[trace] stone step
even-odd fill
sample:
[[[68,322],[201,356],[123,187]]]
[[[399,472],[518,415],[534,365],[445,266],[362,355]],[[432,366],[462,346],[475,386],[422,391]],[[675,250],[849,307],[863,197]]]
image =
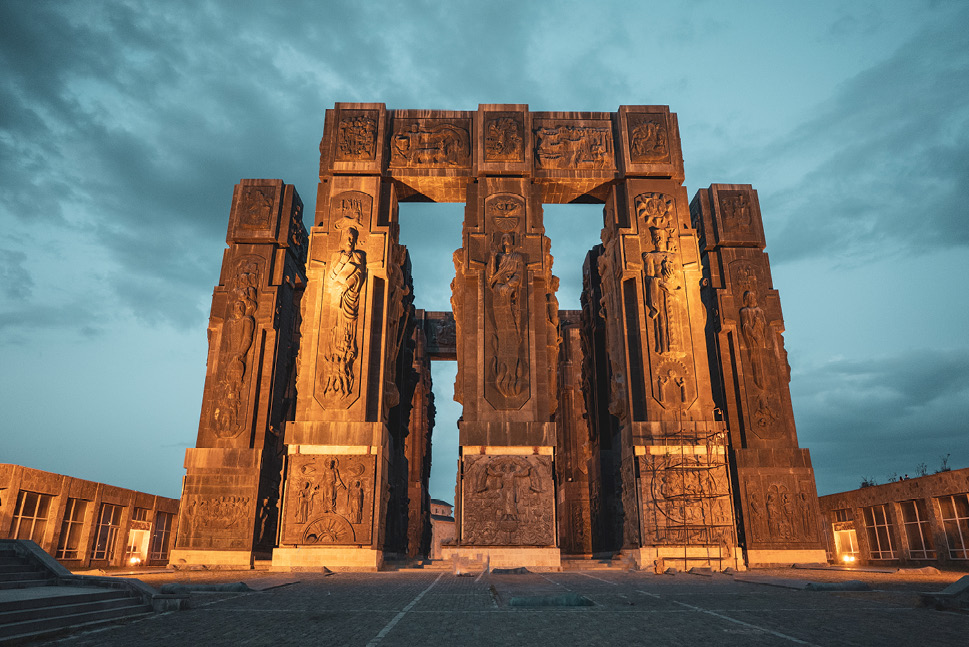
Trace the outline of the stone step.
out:
[[[0,581],[0,590],[8,590],[26,588],[48,586],[53,584],[54,579],[49,577],[45,577],[44,574],[39,574],[36,579],[25,579],[9,581]]]
[[[152,609],[138,600],[130,599],[128,605],[98,610],[23,621],[0,626],[0,639],[7,641],[40,637],[45,635],[57,633],[66,629],[75,629],[113,621],[148,615]]]
[[[36,591],[29,595],[0,601],[0,613],[4,613],[26,609],[69,604],[91,601],[112,600],[129,598],[130,596],[127,592],[117,589],[100,589],[80,590],[76,587],[49,587],[48,591]]]
[[[33,568],[30,565],[23,562],[15,562],[17,563],[0,564],[0,578],[2,578],[8,573],[13,573],[27,569]]]
[[[0,633],[5,626],[29,621],[90,613],[105,610],[129,607],[133,604],[140,604],[140,601],[122,594],[122,596],[100,599],[96,596],[87,596],[92,599],[82,599],[68,602],[62,598],[49,598],[44,601],[51,600],[62,604],[44,604],[8,611],[0,612]]]
[[[22,566],[16,572],[7,572],[0,575],[0,582],[10,582],[43,578],[47,576],[47,572],[43,570],[27,566]]]

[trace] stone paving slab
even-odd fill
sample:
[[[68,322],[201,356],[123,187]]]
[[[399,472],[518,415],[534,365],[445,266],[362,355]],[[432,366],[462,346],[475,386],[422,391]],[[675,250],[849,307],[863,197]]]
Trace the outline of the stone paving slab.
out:
[[[533,647],[580,645],[858,645],[964,645],[969,634],[969,616],[916,607],[912,602],[917,581],[904,591],[875,591],[871,593],[840,593],[794,590],[738,581],[729,576],[661,575],[597,570],[589,573],[574,572],[466,577],[436,572],[408,572],[365,574],[339,573],[327,577],[312,573],[298,573],[298,582],[264,591],[218,596],[193,596],[192,608],[50,642],[65,647],[170,647],[182,645],[348,645],[366,647],[399,646],[526,645]],[[512,607],[505,603],[513,596],[559,596],[572,593],[590,598],[595,604],[587,607]],[[945,578],[934,580],[937,591],[945,586]],[[226,577],[230,581],[244,580],[238,572]]]

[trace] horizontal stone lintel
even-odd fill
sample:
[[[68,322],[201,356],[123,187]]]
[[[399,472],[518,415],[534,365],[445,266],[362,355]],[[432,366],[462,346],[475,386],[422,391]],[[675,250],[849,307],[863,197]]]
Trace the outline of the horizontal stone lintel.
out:
[[[636,456],[649,455],[684,454],[689,455],[707,454],[708,450],[714,454],[725,454],[726,449],[725,446],[689,445],[655,445],[643,446],[637,445],[633,447]]]
[[[459,422],[459,444],[464,447],[473,446],[490,446],[513,447],[555,446],[557,425],[553,422]]]
[[[478,446],[470,445],[461,447],[462,455],[469,455],[474,454],[495,455],[553,455],[555,447],[549,446]]]
[[[249,470],[258,469],[261,464],[261,458],[262,450],[249,448],[187,448],[185,456],[184,467],[189,470],[212,468]]]
[[[377,454],[380,447],[372,445],[288,445],[288,454],[321,455],[358,455]]]

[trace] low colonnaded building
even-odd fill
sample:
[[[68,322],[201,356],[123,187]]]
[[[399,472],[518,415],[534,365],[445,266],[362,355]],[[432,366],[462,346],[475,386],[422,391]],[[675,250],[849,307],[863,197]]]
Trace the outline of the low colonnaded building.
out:
[[[0,538],[32,540],[70,569],[116,567],[128,564],[158,565],[167,564],[173,539],[179,504],[178,500],[11,464],[0,464]]]
[[[885,565],[940,566],[946,568],[969,569],[969,468],[965,468],[829,495],[819,497],[829,558],[846,564]]]

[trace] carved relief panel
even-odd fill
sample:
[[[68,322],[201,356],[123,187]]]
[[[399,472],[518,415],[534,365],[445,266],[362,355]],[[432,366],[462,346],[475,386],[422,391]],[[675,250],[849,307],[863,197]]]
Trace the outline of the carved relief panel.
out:
[[[764,248],[765,244],[763,226],[757,193],[750,185],[718,185],[714,184],[706,191],[707,195],[698,204],[699,216],[703,221],[707,243],[722,245]]]
[[[316,366],[315,396],[324,407],[345,409],[354,403],[360,396],[363,363],[361,355],[366,329],[368,270],[368,256],[371,244],[370,223],[372,213],[373,197],[360,191],[345,191],[332,196],[330,208],[330,230],[327,248],[332,251],[322,264],[324,273],[320,303],[318,351]],[[381,251],[383,240],[378,235]]]
[[[486,314],[485,331],[485,398],[498,409],[518,409],[530,398],[529,343],[529,295],[528,258],[524,248],[526,205],[523,196],[498,192],[485,200],[485,216],[489,223],[485,231],[491,231],[490,244],[484,275],[485,283],[484,297]]]
[[[250,417],[250,388],[255,367],[254,346],[257,329],[256,313],[259,306],[259,290],[264,272],[265,259],[254,255],[247,255],[236,260],[229,273],[227,284],[227,304],[221,332],[221,338],[211,411],[211,424],[216,436],[222,439],[234,438],[246,431]]]
[[[251,548],[257,499],[255,486],[248,486],[237,476],[219,476],[187,474],[184,481],[177,540],[177,548],[209,550],[247,550]]]
[[[669,132],[666,115],[662,114],[649,114],[639,113],[627,115],[627,132],[630,160],[635,163],[655,163],[670,162],[670,153]]]
[[[271,185],[251,185],[243,187],[241,202],[239,209],[239,228],[250,230],[269,230],[273,222],[273,209],[276,197],[276,187]]]
[[[556,170],[602,170],[615,168],[614,148],[611,121],[536,119],[533,124],[535,165],[537,169]]]
[[[341,110],[337,127],[335,157],[337,161],[375,160],[378,146],[377,140],[379,112],[375,110]]]
[[[445,119],[433,118],[415,118],[399,117],[394,119],[390,143],[390,166],[409,168],[438,168],[471,167],[471,120],[466,118]]]
[[[555,496],[552,475],[552,460],[550,456],[510,456],[472,455],[463,457],[462,493],[463,507],[462,543],[479,546],[550,546],[555,544]]]
[[[265,183],[255,184],[253,180],[244,181],[235,187],[229,225],[227,232],[227,242],[264,242],[275,237],[278,224],[277,217],[279,209],[278,202],[281,194],[282,182],[270,184],[266,181],[255,181]]]
[[[764,474],[747,476],[743,481],[744,505],[744,523],[747,536],[750,542],[764,544],[813,543],[819,541],[817,518],[818,506],[812,475],[799,478],[796,474]]]
[[[524,114],[520,112],[486,112],[483,125],[484,161],[489,162],[525,162],[525,131]]]
[[[633,202],[639,230],[638,245],[641,254],[646,327],[644,340],[651,377],[650,389],[654,400],[665,410],[681,410],[689,408],[697,398],[697,387],[694,370],[694,345],[691,333],[690,311],[680,246],[681,236],[674,197],[658,192],[645,192],[634,196]],[[627,244],[627,263],[629,250],[635,248]]]
[[[663,449],[667,451],[639,456],[639,471],[645,533],[644,544],[703,544],[727,547],[735,545],[727,466],[722,452],[709,452],[710,447],[693,445],[684,447],[648,448],[652,450]]]
[[[650,177],[667,178],[683,181],[683,164],[676,115],[670,112],[667,106],[621,106],[618,112],[619,126],[622,142],[622,155],[627,176],[637,175]]]
[[[780,330],[784,329],[779,313],[775,312],[777,297],[764,275],[767,271],[762,265],[762,257],[753,259],[739,259],[729,263],[726,271],[733,298],[721,300],[721,314],[726,324],[736,327],[738,344],[737,353],[742,369],[740,378],[743,383],[743,392],[749,424],[747,433],[764,440],[780,438],[792,431],[792,414],[789,402],[790,369]]]
[[[288,459],[288,475],[286,483],[284,517],[281,543],[289,545],[366,545],[371,543],[375,479],[375,456],[368,455],[290,455]]]

